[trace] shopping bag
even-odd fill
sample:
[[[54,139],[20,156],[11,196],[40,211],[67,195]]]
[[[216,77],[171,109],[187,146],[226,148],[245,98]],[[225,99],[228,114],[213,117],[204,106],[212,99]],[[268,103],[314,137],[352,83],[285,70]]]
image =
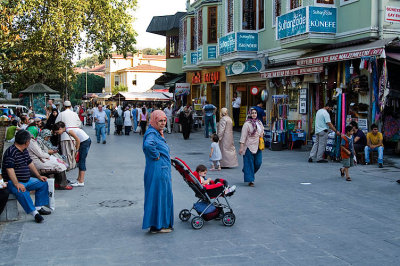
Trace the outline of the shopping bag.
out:
[[[264,150],[265,149],[265,145],[263,137],[259,137],[259,148],[260,150]]]
[[[55,209],[55,194],[54,196],[55,188],[55,179],[53,178],[49,178],[48,180],[47,178],[48,187],[49,203],[48,207],[52,210],[54,211]]]
[[[135,131],[136,133],[140,133],[141,131],[141,127],[139,126],[137,126]]]

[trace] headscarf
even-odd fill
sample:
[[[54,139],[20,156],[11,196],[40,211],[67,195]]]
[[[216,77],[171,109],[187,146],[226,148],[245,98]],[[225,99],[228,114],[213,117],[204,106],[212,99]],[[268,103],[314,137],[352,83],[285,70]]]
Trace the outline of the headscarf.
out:
[[[188,117],[189,117],[191,113],[191,109],[189,105],[187,106],[185,106],[183,110],[185,116]]]
[[[58,115],[59,114],[57,109],[52,109],[51,113],[47,121],[46,126],[47,129],[52,129],[52,128],[55,123],[56,119]],[[57,113],[57,114],[55,117],[53,114],[54,111],[58,112]]]
[[[221,109],[221,117],[226,116],[228,113],[228,109],[224,107],[224,108]]]
[[[259,121],[258,118],[253,119],[251,115],[251,113],[253,110],[258,111],[254,108],[250,108],[246,122],[247,122],[251,123],[253,128],[253,132],[249,134],[251,135],[249,136],[254,136],[257,132],[257,122]]]
[[[38,135],[38,128],[35,126],[29,126],[27,129],[27,131],[31,134],[34,139],[36,139]]]
[[[165,114],[162,110],[156,110],[152,112],[150,118],[150,125],[160,133],[162,137],[164,137],[163,132],[164,129],[163,128],[161,129],[158,125],[158,121],[162,119],[163,118],[167,119],[166,115]]]
[[[122,116],[122,111],[121,106],[118,106],[117,111],[119,116]]]
[[[44,138],[43,139],[47,137],[51,137],[52,135],[51,131],[48,129],[43,129],[40,133],[40,137]]]

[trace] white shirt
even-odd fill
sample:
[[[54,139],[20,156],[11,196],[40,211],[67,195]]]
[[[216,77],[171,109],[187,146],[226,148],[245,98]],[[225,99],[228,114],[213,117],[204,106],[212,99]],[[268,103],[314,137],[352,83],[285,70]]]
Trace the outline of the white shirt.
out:
[[[328,125],[326,124],[331,122],[330,116],[327,110],[323,108],[319,110],[318,110],[316,114],[315,123],[315,134],[317,134],[325,130],[329,129]]]
[[[85,141],[90,138],[89,137],[86,133],[86,132],[79,128],[66,128],[66,132],[68,132],[68,134],[71,130],[72,131],[76,134],[80,141],[81,142]]]
[[[168,107],[164,109],[164,112],[167,117],[168,118],[172,118],[172,108],[168,108]]]
[[[126,110],[124,113],[124,126],[132,126],[131,113],[131,111],[130,110]]]
[[[97,120],[96,122],[99,123],[105,123],[107,119],[107,115],[105,111],[103,109],[101,112],[99,111],[96,112],[94,116]]]
[[[236,98],[232,103],[232,107],[235,108],[240,108],[241,104],[241,99],[240,97],[236,97]]]
[[[78,115],[69,108],[67,108],[67,109],[59,114],[56,119],[56,123],[60,121],[64,122],[66,126],[66,128],[80,128],[81,126],[81,122]],[[65,141],[70,140],[70,139],[67,133],[64,132],[61,136],[61,141]]]

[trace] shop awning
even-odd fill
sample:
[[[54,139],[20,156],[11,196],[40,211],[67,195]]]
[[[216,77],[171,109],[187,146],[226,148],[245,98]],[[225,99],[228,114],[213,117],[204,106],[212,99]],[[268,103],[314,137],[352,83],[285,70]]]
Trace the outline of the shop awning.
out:
[[[388,45],[397,38],[389,38],[375,41],[364,44],[357,45],[335,49],[317,52],[306,54],[300,58],[295,61],[298,66],[306,66],[322,64],[348,60],[360,58],[366,56],[380,56]]]
[[[131,101],[170,101],[173,97],[172,93],[162,92],[144,92],[142,93],[138,92],[120,92],[114,96],[113,97],[114,100]]]
[[[282,77],[291,76],[301,75],[319,73],[323,72],[324,69],[323,66],[312,66],[310,67],[303,67],[279,68],[272,70],[266,71],[262,73],[261,74],[261,78],[266,78],[266,79]]]

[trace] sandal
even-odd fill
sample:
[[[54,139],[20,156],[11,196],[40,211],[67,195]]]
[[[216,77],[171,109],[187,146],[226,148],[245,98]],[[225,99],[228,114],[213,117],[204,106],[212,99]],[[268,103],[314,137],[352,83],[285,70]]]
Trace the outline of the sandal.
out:
[[[344,177],[344,169],[342,168],[340,168],[340,171],[341,177]]]
[[[346,181],[352,181],[350,177],[348,177],[347,176]]]
[[[253,182],[249,182],[249,184],[247,184],[251,187],[254,187],[254,183]]]

